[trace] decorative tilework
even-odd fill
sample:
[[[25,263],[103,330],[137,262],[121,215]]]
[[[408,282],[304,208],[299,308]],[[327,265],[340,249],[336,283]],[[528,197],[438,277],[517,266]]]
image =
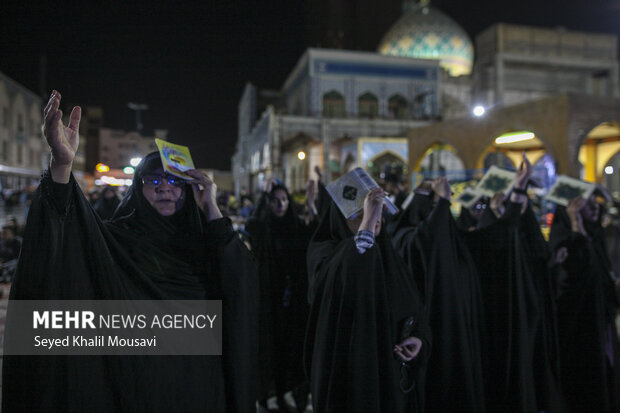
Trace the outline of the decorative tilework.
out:
[[[381,65],[340,61],[315,60],[314,65],[314,73],[318,75],[328,74],[333,75],[342,75],[349,76],[356,75],[389,78],[405,78],[435,80],[437,77],[436,69],[420,67],[410,67]]]
[[[380,54],[416,58],[440,60],[440,65],[447,70],[453,76],[467,75],[471,73],[473,62],[473,44],[463,29],[452,19],[438,10],[426,5],[414,7],[407,12],[394,24],[381,41],[377,50]]]

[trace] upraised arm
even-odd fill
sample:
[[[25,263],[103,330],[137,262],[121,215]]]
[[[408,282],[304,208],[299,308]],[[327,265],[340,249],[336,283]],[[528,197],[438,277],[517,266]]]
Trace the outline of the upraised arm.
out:
[[[79,124],[81,117],[81,108],[78,106],[74,107],[70,116],[69,125],[65,126],[62,121],[62,112],[59,108],[61,97],[60,93],[54,89],[44,110],[44,116],[43,133],[51,150],[52,155],[50,163],[50,170],[53,181],[59,183],[68,183],[70,176],[72,165],[79,142]]]
[[[532,174],[533,170],[532,166],[524,151],[523,151],[522,157],[522,161],[516,174],[515,179],[514,188],[509,200],[513,202],[520,203],[522,204],[527,202],[527,195],[525,191],[527,186],[528,181]]]

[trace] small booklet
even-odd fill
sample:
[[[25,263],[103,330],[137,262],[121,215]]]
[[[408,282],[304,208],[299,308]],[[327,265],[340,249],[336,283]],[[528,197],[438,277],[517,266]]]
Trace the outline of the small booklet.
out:
[[[501,192],[507,196],[514,184],[516,173],[493,165],[490,168],[477,185],[474,191],[479,194],[485,195],[492,198],[496,193]]]
[[[484,196],[484,194],[478,192],[473,188],[465,188],[461,194],[455,200],[460,203],[463,207],[468,208],[472,207],[480,198]]]
[[[580,196],[585,199],[589,198],[597,187],[597,185],[593,183],[589,183],[564,175],[559,175],[556,181],[544,198],[559,205],[566,206],[575,197]]]
[[[155,139],[157,145],[160,153],[160,155],[165,172],[169,173],[178,177],[188,180],[195,179],[184,173],[189,170],[195,169],[193,161],[188,147],[171,143],[160,139]]]
[[[358,167],[349,172],[327,186],[326,189],[346,219],[354,218],[363,209],[365,197],[370,190],[379,186],[370,175],[367,174],[363,169]],[[385,204],[389,213],[394,214],[398,212],[398,209],[386,195],[385,200]]]

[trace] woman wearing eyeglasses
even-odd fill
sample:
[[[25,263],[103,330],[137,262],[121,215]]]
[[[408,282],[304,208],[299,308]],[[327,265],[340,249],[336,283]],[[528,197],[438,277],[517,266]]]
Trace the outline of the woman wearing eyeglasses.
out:
[[[186,181],[164,174],[158,152],[147,155],[136,169],[132,185],[110,221],[102,222],[84,197],[71,173],[72,164],[78,145],[78,131],[81,114],[80,107],[73,108],[68,126],[63,126],[59,92],[54,91],[45,109],[44,134],[51,149],[50,169],[45,172],[30,210],[24,237],[24,245],[11,295],[12,300],[36,299],[41,300],[223,300],[223,356],[6,356],[3,362],[3,412],[42,411],[101,412],[124,411],[162,412],[181,411],[239,412],[255,411],[257,311],[257,278],[252,258],[243,243],[236,237],[229,220],[222,217],[215,201],[216,187],[206,174],[198,170],[188,171],[194,181]]]

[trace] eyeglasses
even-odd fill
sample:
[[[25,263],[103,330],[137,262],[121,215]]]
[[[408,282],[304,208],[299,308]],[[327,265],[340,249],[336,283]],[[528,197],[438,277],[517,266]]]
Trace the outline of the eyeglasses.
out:
[[[185,180],[171,175],[167,175],[163,176],[159,175],[146,175],[142,177],[142,182],[144,186],[153,188],[157,188],[162,184],[165,179],[167,184],[179,188],[185,186]]]

